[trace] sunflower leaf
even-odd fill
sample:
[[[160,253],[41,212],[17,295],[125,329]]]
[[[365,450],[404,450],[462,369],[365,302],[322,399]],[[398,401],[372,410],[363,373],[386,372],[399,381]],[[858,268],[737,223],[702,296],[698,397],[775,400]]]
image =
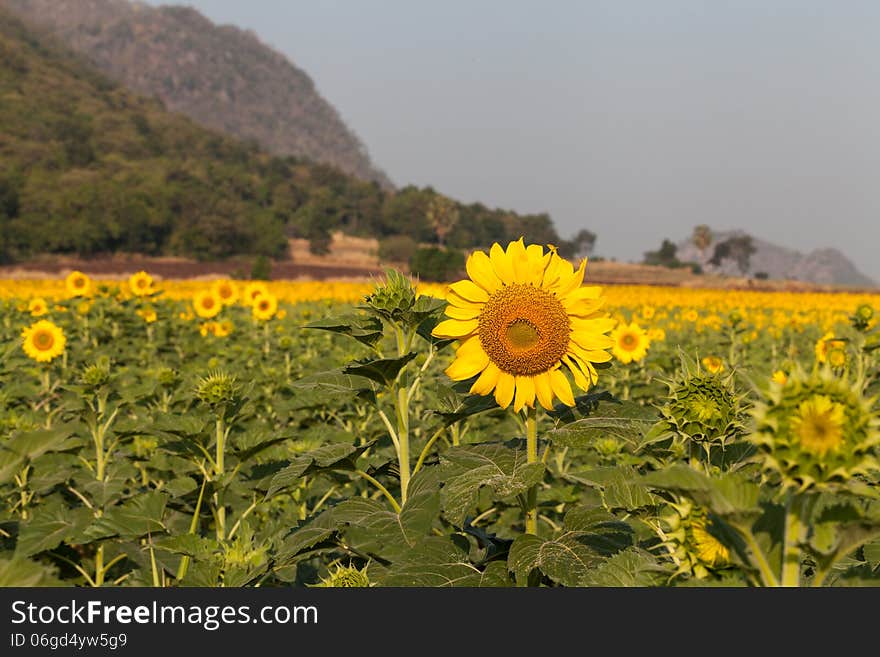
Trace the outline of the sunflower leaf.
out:
[[[352,314],[331,318],[326,318],[305,324],[305,328],[319,329],[351,337],[366,346],[373,347],[383,338],[383,326],[381,321],[376,317],[361,316]]]

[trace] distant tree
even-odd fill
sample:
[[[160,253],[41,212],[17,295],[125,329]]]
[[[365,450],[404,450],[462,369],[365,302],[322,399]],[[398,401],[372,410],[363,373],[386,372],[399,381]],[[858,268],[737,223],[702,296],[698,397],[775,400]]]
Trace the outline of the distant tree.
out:
[[[450,199],[442,195],[438,194],[430,201],[426,214],[427,219],[437,238],[437,242],[441,247],[445,245],[447,237],[457,224],[460,218],[460,212],[456,203]]]
[[[745,274],[749,270],[750,259],[751,255],[756,251],[752,241],[752,237],[748,235],[737,235],[717,244],[715,247],[712,258],[708,262],[719,267],[724,259],[731,259],[735,261],[741,274]]]
[[[558,245],[559,254],[567,259],[574,260],[580,260],[589,256],[592,252],[594,248],[596,240],[596,234],[586,229],[581,229],[569,240],[562,240]]]
[[[675,267],[680,266],[680,262],[676,256],[677,251],[677,247],[673,242],[668,239],[664,238],[662,243],[659,249],[655,251],[648,251],[644,253],[643,264],[656,265],[668,267]]]
[[[705,262],[706,258],[706,251],[712,243],[713,237],[710,227],[705,224],[701,224],[694,227],[692,237],[692,242],[700,252],[700,256],[701,262]]]

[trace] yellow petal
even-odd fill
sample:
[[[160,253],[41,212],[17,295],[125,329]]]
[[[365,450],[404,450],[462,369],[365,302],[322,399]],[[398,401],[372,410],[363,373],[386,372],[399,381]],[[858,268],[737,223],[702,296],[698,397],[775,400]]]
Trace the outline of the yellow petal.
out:
[[[575,356],[585,363],[598,363],[610,361],[612,357],[610,354],[604,351],[591,349],[581,349],[576,343],[570,342],[569,345],[568,353]]]
[[[563,372],[559,368],[548,372],[550,383],[554,394],[565,404],[571,407],[575,406],[575,402],[570,385]]]
[[[474,302],[485,302],[489,300],[489,295],[487,291],[474,283],[473,281],[465,279],[452,284],[448,287],[451,291],[467,300]]]
[[[501,371],[495,364],[490,361],[489,363],[471,387],[470,394],[489,395],[498,383],[499,378]]]
[[[501,371],[495,390],[495,397],[496,401],[501,408],[507,408],[513,400],[515,387],[515,381],[514,376]]]
[[[533,407],[535,399],[535,388],[532,376],[516,376],[515,380],[516,386],[516,390],[514,402],[514,411],[519,412],[524,406]]]
[[[587,259],[583,259],[580,263],[579,267],[570,276],[561,278],[557,293],[558,297],[563,297],[580,287],[583,281]]]
[[[470,301],[451,291],[447,293],[446,299],[449,305],[453,305],[460,308],[481,310],[485,305],[485,303],[476,302]]]
[[[564,356],[563,361],[565,362],[572,374],[576,385],[584,391],[588,391],[591,385],[589,378],[584,373],[581,369],[580,363],[570,356]]]
[[[464,320],[450,319],[439,323],[431,332],[434,337],[454,339],[470,335],[476,331],[478,327],[478,322],[476,319],[470,320]]]
[[[477,319],[482,311],[479,307],[463,308],[448,303],[444,311],[446,316],[453,319],[464,320],[468,320]]]
[[[444,371],[448,376],[455,381],[468,379],[481,372],[489,364],[489,359],[487,355],[483,354],[484,358],[476,357],[460,358],[457,356],[450,366]]]
[[[468,258],[466,264],[466,269],[469,276],[475,283],[491,294],[498,290],[501,286],[501,282],[496,275],[489,257],[482,251],[474,251]]]
[[[610,348],[615,344],[614,340],[609,336],[600,334],[572,332],[570,338],[572,342],[582,349],[587,351],[598,350],[602,350]]]
[[[559,287],[562,281],[567,281],[572,275],[574,270],[570,262],[558,256],[555,252],[551,252],[551,257],[544,274],[542,287],[549,290]]]
[[[477,359],[488,358],[477,335],[464,340],[456,350],[456,358],[473,359]]]
[[[549,411],[553,409],[553,392],[550,380],[549,372],[545,372],[534,377],[534,386],[536,396],[542,407]]]
[[[490,249],[490,259],[495,273],[501,282],[508,284],[514,282],[514,272],[511,260],[507,252],[496,242]]]
[[[513,267],[515,281],[521,283],[527,283],[531,281],[531,270],[529,258],[522,237],[518,240],[510,243],[507,250],[509,256]]]

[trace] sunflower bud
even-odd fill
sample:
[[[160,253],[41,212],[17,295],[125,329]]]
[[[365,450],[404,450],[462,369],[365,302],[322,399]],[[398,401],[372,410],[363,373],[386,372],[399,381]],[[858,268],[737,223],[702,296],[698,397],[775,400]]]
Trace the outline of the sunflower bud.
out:
[[[385,281],[375,286],[373,292],[365,297],[364,301],[367,308],[392,321],[402,321],[415,305],[416,299],[416,291],[410,278],[397,271],[389,269],[386,273]]]
[[[91,388],[96,388],[106,384],[110,377],[110,368],[108,359],[101,359],[101,360],[84,368],[80,376],[81,383],[85,386]]]
[[[717,536],[717,522],[706,510],[693,504],[687,500],[683,499],[675,503],[670,503],[659,516],[660,526],[663,532],[664,544],[678,564],[678,573],[704,579],[713,573],[732,564],[730,550]]]
[[[235,376],[216,370],[207,375],[199,380],[196,389],[196,396],[203,402],[212,407],[215,407],[226,404],[230,404],[236,401],[238,397],[238,387],[236,384]]]
[[[321,579],[321,582],[315,587],[370,587],[371,583],[367,574],[367,566],[359,570],[351,566],[345,567],[337,565],[335,570],[326,577]]]
[[[769,386],[762,390],[762,399],[753,409],[754,427],[747,439],[757,448],[755,460],[772,480],[777,480],[783,488],[802,491],[808,489],[833,492],[846,487],[856,477],[880,468],[875,452],[880,441],[880,419],[873,408],[874,398],[864,398],[862,381],[850,381],[836,374],[827,366],[814,369],[809,375],[799,368],[790,373],[786,386]]]

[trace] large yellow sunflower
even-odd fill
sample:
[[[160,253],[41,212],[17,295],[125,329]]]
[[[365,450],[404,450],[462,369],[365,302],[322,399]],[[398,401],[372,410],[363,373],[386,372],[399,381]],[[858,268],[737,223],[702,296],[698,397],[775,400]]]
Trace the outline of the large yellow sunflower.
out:
[[[74,270],[69,273],[65,280],[65,286],[68,292],[72,296],[90,296],[92,289],[92,282],[89,276],[78,270]]]
[[[605,351],[614,344],[607,334],[616,322],[600,310],[604,303],[600,287],[582,287],[586,260],[576,269],[551,248],[545,253],[541,245],[525,246],[522,237],[504,249],[496,242],[488,253],[476,251],[469,256],[465,266],[469,277],[448,286],[446,315],[450,317],[432,330],[435,337],[454,339],[459,342],[454,361],[445,371],[454,380],[464,380],[479,375],[471,387],[471,393],[486,395],[493,393],[499,406],[506,409],[512,402],[515,411],[534,406],[536,398],[545,409],[552,410],[554,397],[571,406],[575,404],[571,386],[562,368],[563,364],[570,371],[577,386],[586,391],[598,378],[594,364],[610,361],[611,355]]]
[[[238,300],[238,289],[234,281],[225,279],[215,281],[212,285],[212,288],[215,293],[221,300],[224,305],[232,305]]]
[[[622,363],[638,362],[646,356],[650,341],[647,332],[635,322],[627,323],[621,322],[612,332],[610,337],[613,341],[612,354]]]
[[[129,279],[129,286],[132,294],[136,296],[148,296],[154,292],[153,286],[154,282],[153,277],[144,271],[140,271],[131,275]]]
[[[275,296],[268,292],[266,293],[257,295],[252,307],[252,313],[254,318],[262,321],[268,320],[275,316],[278,309],[278,302]]]
[[[48,362],[65,352],[66,339],[61,328],[49,320],[41,320],[22,330],[23,348],[28,357],[38,362]]]
[[[202,318],[212,318],[218,315],[223,307],[223,301],[212,288],[197,291],[194,296],[193,301],[193,306],[196,314]]]

